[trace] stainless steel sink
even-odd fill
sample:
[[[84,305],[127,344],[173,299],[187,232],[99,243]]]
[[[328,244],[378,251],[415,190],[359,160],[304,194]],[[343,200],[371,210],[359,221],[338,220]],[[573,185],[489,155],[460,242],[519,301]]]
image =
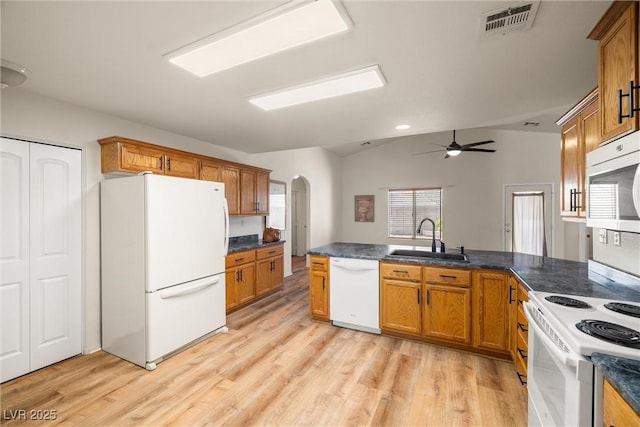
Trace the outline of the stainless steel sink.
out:
[[[448,253],[432,252],[420,250],[400,249],[396,249],[389,254],[390,257],[407,258],[437,259],[446,260],[468,262],[466,254]]]

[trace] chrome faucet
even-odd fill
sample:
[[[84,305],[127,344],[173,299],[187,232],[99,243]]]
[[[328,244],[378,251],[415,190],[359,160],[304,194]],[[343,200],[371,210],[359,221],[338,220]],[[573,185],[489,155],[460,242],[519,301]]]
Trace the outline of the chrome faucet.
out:
[[[432,252],[436,252],[436,248],[435,229],[435,222],[429,218],[423,218],[419,224],[419,225],[416,231],[416,234],[420,235],[422,226],[425,221],[429,221],[431,223],[432,227]]]

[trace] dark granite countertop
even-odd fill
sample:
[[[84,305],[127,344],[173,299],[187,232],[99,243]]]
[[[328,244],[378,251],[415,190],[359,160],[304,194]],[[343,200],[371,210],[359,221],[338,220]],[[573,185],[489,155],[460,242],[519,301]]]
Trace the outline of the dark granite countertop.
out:
[[[228,252],[229,254],[246,250],[257,249],[270,246],[279,245],[285,243],[284,239],[276,242],[265,242],[261,239],[259,239],[257,234],[253,235],[249,235],[233,237],[229,237],[229,245]]]
[[[591,359],[595,366],[599,368],[603,375],[629,404],[634,409],[637,414],[640,414],[640,361],[634,360],[598,353],[592,353]]]
[[[586,263],[518,253],[493,251],[465,250],[468,262],[450,260],[405,258],[388,255],[395,249],[413,249],[424,250],[429,248],[413,246],[366,244],[338,242],[308,250],[308,254],[336,257],[382,260],[393,262],[403,262],[415,264],[432,265],[477,269],[489,269],[509,271],[515,274],[530,290],[602,298],[608,298],[636,302],[640,302],[640,279],[630,275],[617,274],[606,267],[594,262]],[[457,252],[449,249],[449,253]]]

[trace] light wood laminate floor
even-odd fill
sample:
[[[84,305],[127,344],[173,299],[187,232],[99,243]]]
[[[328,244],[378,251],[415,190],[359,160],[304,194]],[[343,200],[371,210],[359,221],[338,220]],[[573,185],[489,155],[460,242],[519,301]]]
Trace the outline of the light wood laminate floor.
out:
[[[286,279],[284,290],[228,316],[229,333],[214,336],[159,364],[156,370],[150,372],[104,352],[73,358],[1,385],[2,425],[42,425],[57,424],[90,426],[137,425],[258,425],[303,426],[371,425],[382,426],[503,426],[526,425],[526,391],[519,383],[512,364],[441,347],[334,327],[310,320],[308,312],[308,287],[307,270],[298,258],[294,263],[294,274]],[[40,414],[31,410],[55,411],[56,421],[34,421],[27,418]],[[21,419],[19,410],[25,410],[27,420]]]

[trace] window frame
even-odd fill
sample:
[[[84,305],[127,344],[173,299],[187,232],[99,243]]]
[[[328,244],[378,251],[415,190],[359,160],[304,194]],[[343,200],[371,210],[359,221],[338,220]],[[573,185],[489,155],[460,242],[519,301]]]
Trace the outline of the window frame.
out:
[[[430,240],[434,237],[438,240],[442,240],[442,227],[443,221],[442,217],[443,195],[443,187],[421,187],[417,188],[393,188],[388,190],[387,195],[388,213],[387,238],[398,239],[425,240]],[[437,190],[439,194],[439,218],[431,218],[436,224],[435,236],[431,236],[431,227],[427,227],[425,231],[418,236],[416,232],[419,223],[422,218],[418,218],[417,211],[421,207],[416,205],[417,193],[424,192],[432,192]],[[404,234],[392,233],[392,222],[395,218],[399,218],[402,216],[392,214],[392,192],[411,192],[411,213],[412,235]],[[395,228],[401,227],[401,225],[397,224]],[[401,208],[397,206],[395,208]]]

